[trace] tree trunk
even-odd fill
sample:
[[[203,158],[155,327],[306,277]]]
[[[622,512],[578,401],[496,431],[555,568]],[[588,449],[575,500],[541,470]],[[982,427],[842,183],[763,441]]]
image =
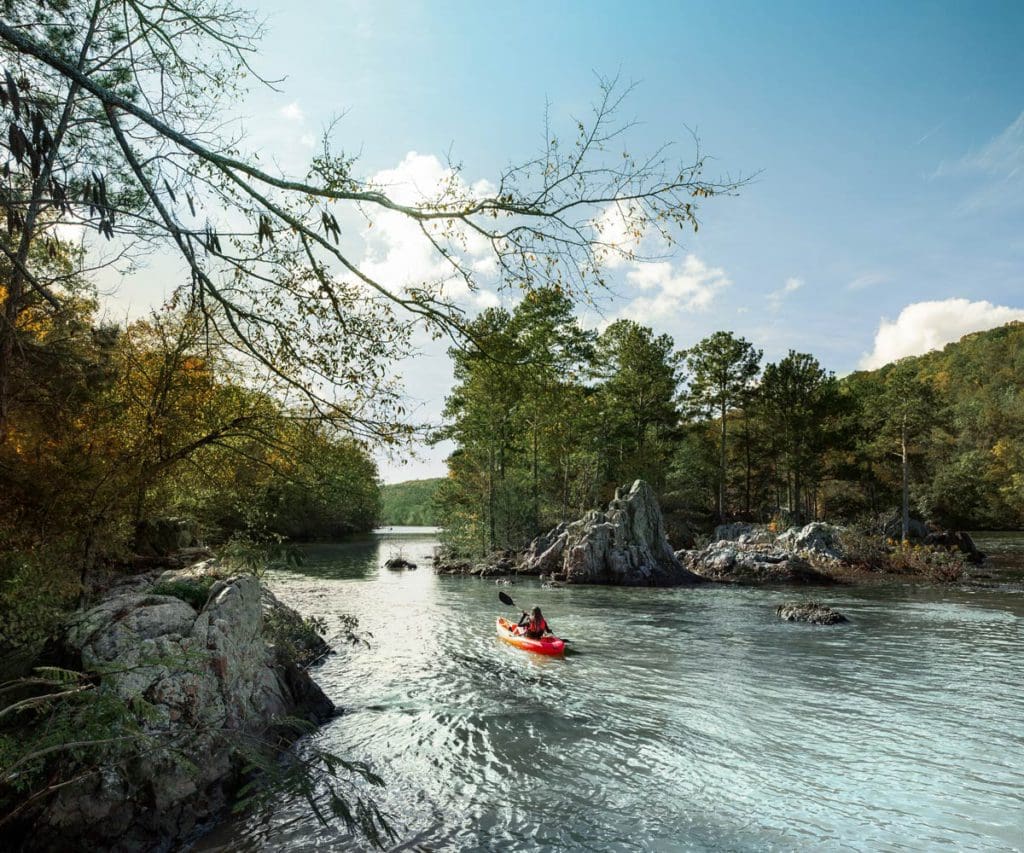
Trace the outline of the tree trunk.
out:
[[[720,463],[718,505],[718,515],[720,523],[724,523],[725,519],[725,515],[724,511],[725,507],[726,469],[726,443],[727,435],[726,412],[726,406],[724,401],[721,407]]]
[[[901,428],[902,485],[902,541],[905,545],[909,540],[909,466],[906,429],[906,416],[904,416]]]
[[[532,518],[533,535],[540,533],[539,514],[538,452],[538,446],[537,429],[535,424],[533,431],[532,442]]]
[[[565,461],[562,490],[562,503],[560,520],[565,521],[568,515],[569,495],[570,467],[570,461],[571,457],[567,453]]]
[[[751,448],[751,441],[749,417],[744,410],[744,428],[745,450],[746,469],[745,476],[745,516],[749,521],[751,514],[751,485],[752,471]]]
[[[492,443],[488,453],[488,504],[489,538],[487,551],[493,550],[496,539],[496,527],[495,518],[496,514],[495,497],[495,486],[494,482],[495,466],[494,452]]]

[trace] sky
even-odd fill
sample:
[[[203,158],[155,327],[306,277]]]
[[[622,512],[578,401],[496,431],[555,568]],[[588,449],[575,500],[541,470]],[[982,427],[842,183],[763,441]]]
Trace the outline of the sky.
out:
[[[791,349],[810,352],[839,375],[938,347],[967,334],[1024,316],[1024,3],[700,3],[520,2],[500,5],[465,2],[260,1],[267,28],[256,66],[266,77],[281,78],[276,90],[258,90],[237,108],[245,123],[247,146],[299,176],[321,130],[337,115],[333,143],[360,156],[360,173],[414,186],[438,179],[448,155],[462,163],[466,182],[493,180],[504,166],[535,154],[542,142],[545,102],[555,126],[570,129],[597,96],[599,75],[637,83],[625,111],[639,122],[630,144],[637,152],[676,140],[683,159],[692,151],[691,129],[711,158],[708,176],[755,176],[739,195],[703,203],[700,232],[657,265],[620,264],[613,272],[615,286],[595,323],[626,316],[671,335],[682,348],[721,328],[745,336],[774,361]],[[416,359],[396,365],[418,417],[436,422],[452,378],[443,346],[427,344]],[[430,261],[409,248],[399,226],[385,225],[363,256],[381,275],[410,276]],[[378,459],[385,482],[444,474],[446,446]],[[152,296],[125,285],[117,309],[136,314]],[[471,311],[508,297],[483,292],[465,303]]]

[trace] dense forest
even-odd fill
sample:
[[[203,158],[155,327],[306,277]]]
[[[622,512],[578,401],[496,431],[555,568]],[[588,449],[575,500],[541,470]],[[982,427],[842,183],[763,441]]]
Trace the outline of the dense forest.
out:
[[[30,631],[45,632],[67,603],[78,595],[88,570],[131,560],[135,527],[146,518],[184,515],[195,519],[207,540],[239,539],[258,543],[281,537],[299,539],[334,537],[371,527],[380,512],[375,463],[362,444],[299,407],[289,407],[271,385],[257,386],[222,349],[207,339],[200,318],[188,311],[168,310],[124,326],[101,324],[90,299],[80,294],[74,311],[67,308],[56,318],[28,310],[19,319],[17,343],[24,356],[11,377],[6,440],[0,444],[0,604],[5,634],[23,637]]]
[[[437,522],[434,499],[439,486],[443,482],[442,478],[430,478],[382,485],[380,491],[382,508],[380,523],[386,525],[434,526]]]
[[[457,443],[436,499],[438,516],[453,547],[469,552],[519,546],[539,532],[607,501],[616,486],[640,476],[654,485],[668,514],[670,533],[680,537],[724,519],[775,520],[876,518],[897,512],[905,467],[912,513],[955,527],[1018,528],[1024,519],[1024,324],[1014,324],[967,337],[943,350],[838,379],[811,354],[794,351],[767,365],[755,344],[721,331],[686,348],[632,320],[617,320],[599,333],[582,328],[569,302],[556,288],[532,293],[511,311],[496,307],[481,313],[472,326],[479,349],[452,349],[456,381],[445,407],[446,424],[437,436]]]

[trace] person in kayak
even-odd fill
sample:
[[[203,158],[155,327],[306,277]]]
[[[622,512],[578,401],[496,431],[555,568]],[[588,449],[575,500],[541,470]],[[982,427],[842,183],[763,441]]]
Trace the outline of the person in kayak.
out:
[[[531,615],[524,611],[518,625],[521,630],[520,633],[532,639],[539,639],[545,635],[553,633],[547,623],[543,616],[540,608],[535,606]]]

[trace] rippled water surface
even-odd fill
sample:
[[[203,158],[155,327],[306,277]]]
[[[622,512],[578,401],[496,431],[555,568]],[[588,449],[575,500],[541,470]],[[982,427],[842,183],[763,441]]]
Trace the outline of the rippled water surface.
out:
[[[389,782],[379,801],[400,828],[403,850],[840,850],[1023,849],[1024,829],[1024,594],[1009,589],[939,588],[922,585],[824,590],[820,597],[850,616],[851,624],[827,629],[783,623],[773,613],[777,603],[804,595],[793,590],[708,587],[681,590],[541,589],[535,582],[500,588],[491,581],[434,576],[429,566],[433,535],[396,530],[361,543],[311,547],[303,568],[273,575],[270,584],[285,601],[338,629],[337,613],[353,612],[373,635],[372,648],[340,652],[316,670],[317,681],[346,712],[316,735],[332,751],[370,762]],[[269,850],[359,850],[364,843],[319,825],[305,804],[283,802],[268,833],[250,822],[224,827],[206,843]],[[493,635],[501,588],[525,608],[539,603],[557,633],[569,638],[574,653],[563,660],[539,658],[502,644]],[[400,549],[421,568],[407,572],[386,571],[381,564]]]

